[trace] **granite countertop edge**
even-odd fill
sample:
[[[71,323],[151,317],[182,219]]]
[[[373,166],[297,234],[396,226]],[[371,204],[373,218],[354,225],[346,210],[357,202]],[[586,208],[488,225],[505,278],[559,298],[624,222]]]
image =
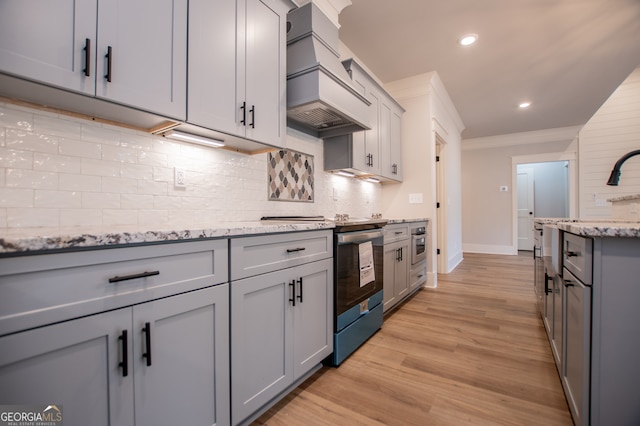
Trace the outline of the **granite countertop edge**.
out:
[[[52,251],[68,251],[95,248],[107,248],[128,245],[137,245],[191,241],[196,240],[246,236],[276,233],[332,229],[336,226],[331,222],[264,223],[258,222],[228,223],[208,227],[179,230],[145,230],[82,231],[51,229],[42,229],[42,235],[26,236],[0,236],[0,257],[31,254],[39,254]]]
[[[399,224],[408,223],[423,222],[427,222],[430,220],[427,218],[413,218],[409,219],[389,219],[387,223],[388,225]]]

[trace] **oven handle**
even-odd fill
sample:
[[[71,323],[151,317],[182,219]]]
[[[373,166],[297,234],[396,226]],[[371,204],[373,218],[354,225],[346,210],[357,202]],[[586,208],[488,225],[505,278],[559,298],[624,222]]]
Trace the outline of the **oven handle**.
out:
[[[377,238],[382,238],[384,234],[382,230],[377,230],[373,231],[362,232],[350,233],[337,233],[337,239],[338,243],[354,243],[365,242]]]

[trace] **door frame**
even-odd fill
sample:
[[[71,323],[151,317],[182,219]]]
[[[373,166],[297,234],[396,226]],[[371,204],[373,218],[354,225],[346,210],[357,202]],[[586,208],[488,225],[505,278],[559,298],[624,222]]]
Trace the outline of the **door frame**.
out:
[[[569,217],[573,218],[577,217],[578,194],[577,189],[578,177],[577,156],[575,152],[563,153],[565,152],[558,152],[556,153],[550,153],[516,156],[512,156],[512,180],[511,187],[515,189],[512,192],[512,212],[511,216],[512,228],[512,235],[511,254],[517,255],[518,251],[518,239],[517,228],[518,224],[517,193],[517,166],[532,163],[538,163],[568,161],[569,211]]]

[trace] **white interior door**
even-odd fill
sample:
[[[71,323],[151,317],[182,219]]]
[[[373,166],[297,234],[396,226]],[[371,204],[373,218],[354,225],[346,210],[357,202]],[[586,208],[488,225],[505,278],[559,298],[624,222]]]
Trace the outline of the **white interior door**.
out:
[[[529,168],[524,168],[518,167],[517,176],[517,201],[518,223],[517,229],[518,235],[518,250],[532,250],[534,245],[533,236],[533,223],[534,201],[534,180],[533,169]]]

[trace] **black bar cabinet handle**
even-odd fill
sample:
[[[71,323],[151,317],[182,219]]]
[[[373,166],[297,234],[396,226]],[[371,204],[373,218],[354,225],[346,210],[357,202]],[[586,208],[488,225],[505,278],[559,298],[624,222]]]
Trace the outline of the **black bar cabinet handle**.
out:
[[[135,279],[139,278],[143,278],[158,275],[161,273],[158,271],[151,271],[149,272],[143,272],[141,273],[124,276],[117,276],[110,278],[109,279],[109,283],[115,283],[123,281]]]
[[[299,287],[299,295],[296,297],[299,299],[300,303],[303,303],[303,279],[301,276],[299,280],[298,279]]]
[[[534,244],[533,251],[533,259],[536,259],[536,247]]]
[[[246,102],[243,101],[241,106],[240,108],[242,111],[242,120],[239,122],[242,124],[246,126]]]
[[[564,280],[564,283],[565,287],[570,287],[575,286],[575,283],[573,281],[569,280]]]
[[[581,255],[579,254],[581,253],[568,250],[565,250],[564,253],[567,257],[576,257]]]
[[[551,278],[545,271],[545,279],[544,290],[545,294],[549,294],[550,293],[548,283]]]
[[[296,301],[295,303],[296,296],[295,287],[295,280],[294,280],[289,283],[289,286],[292,290],[292,296],[289,300],[289,302],[292,302],[292,304],[295,308]]]
[[[123,330],[121,334],[117,339],[122,341],[122,361],[117,365],[122,368],[122,376],[127,378],[128,374],[128,345],[127,330]]]
[[[251,116],[251,121],[250,126],[251,128],[255,128],[255,105],[252,105],[250,110]]]
[[[300,248],[291,249],[287,249],[286,251],[287,253],[291,253],[298,252],[306,250],[306,248],[304,247],[298,247]]]
[[[113,54],[111,45],[107,47],[107,52],[105,56],[107,63],[107,73],[105,77],[108,83],[112,81],[112,54]]]
[[[90,76],[90,71],[91,51],[90,53],[91,47],[91,41],[88,37],[85,40],[85,46],[83,50],[84,50],[85,54],[85,64],[84,75],[88,77]]]
[[[147,367],[152,365],[151,346],[151,337],[150,322],[146,322],[144,328],[143,326],[142,331],[145,335],[145,338],[146,352],[142,354],[142,358],[146,358],[146,363]]]

